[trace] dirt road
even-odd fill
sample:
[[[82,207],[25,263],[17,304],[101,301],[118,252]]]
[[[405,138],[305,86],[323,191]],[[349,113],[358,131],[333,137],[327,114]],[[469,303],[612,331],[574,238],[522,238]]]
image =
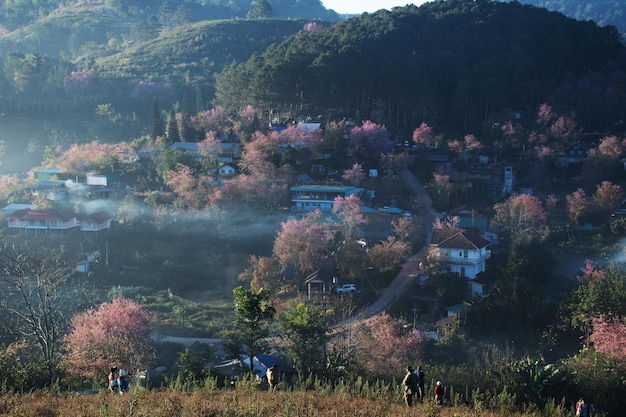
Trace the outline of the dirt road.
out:
[[[426,231],[426,242],[423,248],[407,260],[399,273],[377,301],[373,303],[360,313],[354,316],[350,321],[358,320],[370,317],[383,311],[410,287],[415,281],[418,266],[431,240],[433,223],[438,214],[432,207],[432,201],[427,191],[412,173],[408,171],[403,171],[402,176],[421,204],[421,213],[419,213],[424,223],[423,225]]]

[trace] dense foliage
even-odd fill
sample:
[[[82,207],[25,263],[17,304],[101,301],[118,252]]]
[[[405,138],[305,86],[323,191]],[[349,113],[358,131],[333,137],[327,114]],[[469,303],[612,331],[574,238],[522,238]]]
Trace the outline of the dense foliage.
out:
[[[586,0],[523,0],[519,3],[532,5],[559,12],[567,16],[580,20],[593,20],[599,25],[603,26],[610,25],[615,26],[623,36],[626,36],[626,22],[623,17],[626,13],[626,5],[624,2],[611,0],[598,0],[591,3]]]
[[[615,29],[600,28],[589,22],[578,22],[545,10],[513,3],[450,1],[437,1],[417,7],[396,8],[392,12],[382,11],[341,22],[326,30],[302,31],[290,40],[253,57],[244,64],[230,66],[218,77],[217,102],[234,112],[249,103],[267,112],[273,108],[288,114],[294,108],[305,114],[321,114],[333,118],[352,117],[359,121],[368,119],[385,125],[398,134],[409,135],[413,128],[423,121],[456,132],[475,132],[513,110],[529,114],[543,101],[551,97],[574,108],[586,126],[602,129],[618,120],[624,104],[624,91],[617,92],[619,103],[600,100],[594,114],[603,116],[594,118],[587,108],[591,74],[601,70],[610,61],[620,60],[623,46]],[[604,78],[601,72],[592,77]],[[584,84],[580,76],[588,77]],[[567,91],[562,88],[567,79]]]

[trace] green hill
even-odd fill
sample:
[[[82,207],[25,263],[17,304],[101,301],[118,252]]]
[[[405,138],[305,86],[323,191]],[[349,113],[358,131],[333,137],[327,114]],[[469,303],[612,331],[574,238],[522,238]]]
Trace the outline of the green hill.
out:
[[[302,29],[306,21],[284,20],[223,20],[219,21],[205,21],[184,26],[163,33],[156,38],[129,48],[121,52],[98,59],[93,66],[99,77],[107,79],[140,79],[152,81],[172,82],[181,85],[185,83],[213,83],[215,74],[221,72],[224,67],[234,61],[239,62],[245,61],[254,53],[261,53],[273,44],[280,43]]]
[[[580,20],[592,20],[601,26],[614,25],[626,40],[626,2],[618,0],[595,0],[591,2],[587,0],[521,0],[520,3],[532,5],[550,10],[559,12],[567,16]]]
[[[0,37],[0,53],[4,55],[12,51],[19,51],[25,53],[35,53],[57,57],[62,50],[68,56],[72,50],[78,49],[87,43],[92,42],[104,49],[110,37],[120,37],[129,33],[135,21],[121,15],[113,9],[103,6],[96,6],[84,4],[56,10],[45,16],[6,34]]]
[[[477,132],[493,123],[500,112],[514,110],[526,114],[534,114],[538,105],[548,100],[558,107],[564,106],[576,111],[586,126],[604,128],[620,119],[624,106],[624,88],[616,84],[618,103],[613,97],[599,98],[603,120],[591,115],[599,109],[589,109],[589,98],[595,93],[590,85],[604,78],[603,69],[608,62],[620,60],[624,47],[615,28],[601,28],[591,22],[580,22],[547,10],[519,4],[478,1],[448,0],[368,14],[337,23],[327,30],[303,32],[239,66],[231,66],[218,77],[217,100],[231,110],[240,108],[252,99],[251,104],[260,108],[297,109],[306,114],[369,119],[386,125],[400,134],[408,134],[423,121],[453,132]],[[585,86],[577,82],[583,76],[590,77]]]

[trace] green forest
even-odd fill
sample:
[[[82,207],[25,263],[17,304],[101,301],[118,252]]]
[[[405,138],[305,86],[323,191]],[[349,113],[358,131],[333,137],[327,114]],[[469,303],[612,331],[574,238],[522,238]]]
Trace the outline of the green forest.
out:
[[[218,78],[216,101],[231,111],[241,108],[247,101],[262,109],[276,108],[288,113],[320,114],[330,118],[346,117],[383,123],[401,137],[406,137],[416,125],[424,121],[451,133],[481,133],[508,113],[518,110],[529,115],[543,100],[555,103],[556,107],[575,111],[581,124],[604,132],[622,117],[624,103],[618,103],[598,90],[596,82],[603,84],[616,75],[613,69],[622,68],[623,45],[615,28],[600,28],[589,22],[577,22],[558,14],[516,3],[444,1],[369,15],[341,22],[326,30],[300,32],[291,39],[252,58],[245,63],[230,65]]]

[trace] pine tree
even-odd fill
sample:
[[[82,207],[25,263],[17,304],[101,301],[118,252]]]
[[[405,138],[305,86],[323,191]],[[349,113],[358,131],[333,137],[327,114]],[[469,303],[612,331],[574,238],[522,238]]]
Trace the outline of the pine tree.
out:
[[[153,140],[158,137],[163,135],[163,122],[160,115],[156,98],[153,98],[150,116],[150,136]]]
[[[166,129],[166,140],[167,144],[172,144],[180,141],[180,136],[177,122],[176,117],[174,110],[171,110],[169,114]]]

